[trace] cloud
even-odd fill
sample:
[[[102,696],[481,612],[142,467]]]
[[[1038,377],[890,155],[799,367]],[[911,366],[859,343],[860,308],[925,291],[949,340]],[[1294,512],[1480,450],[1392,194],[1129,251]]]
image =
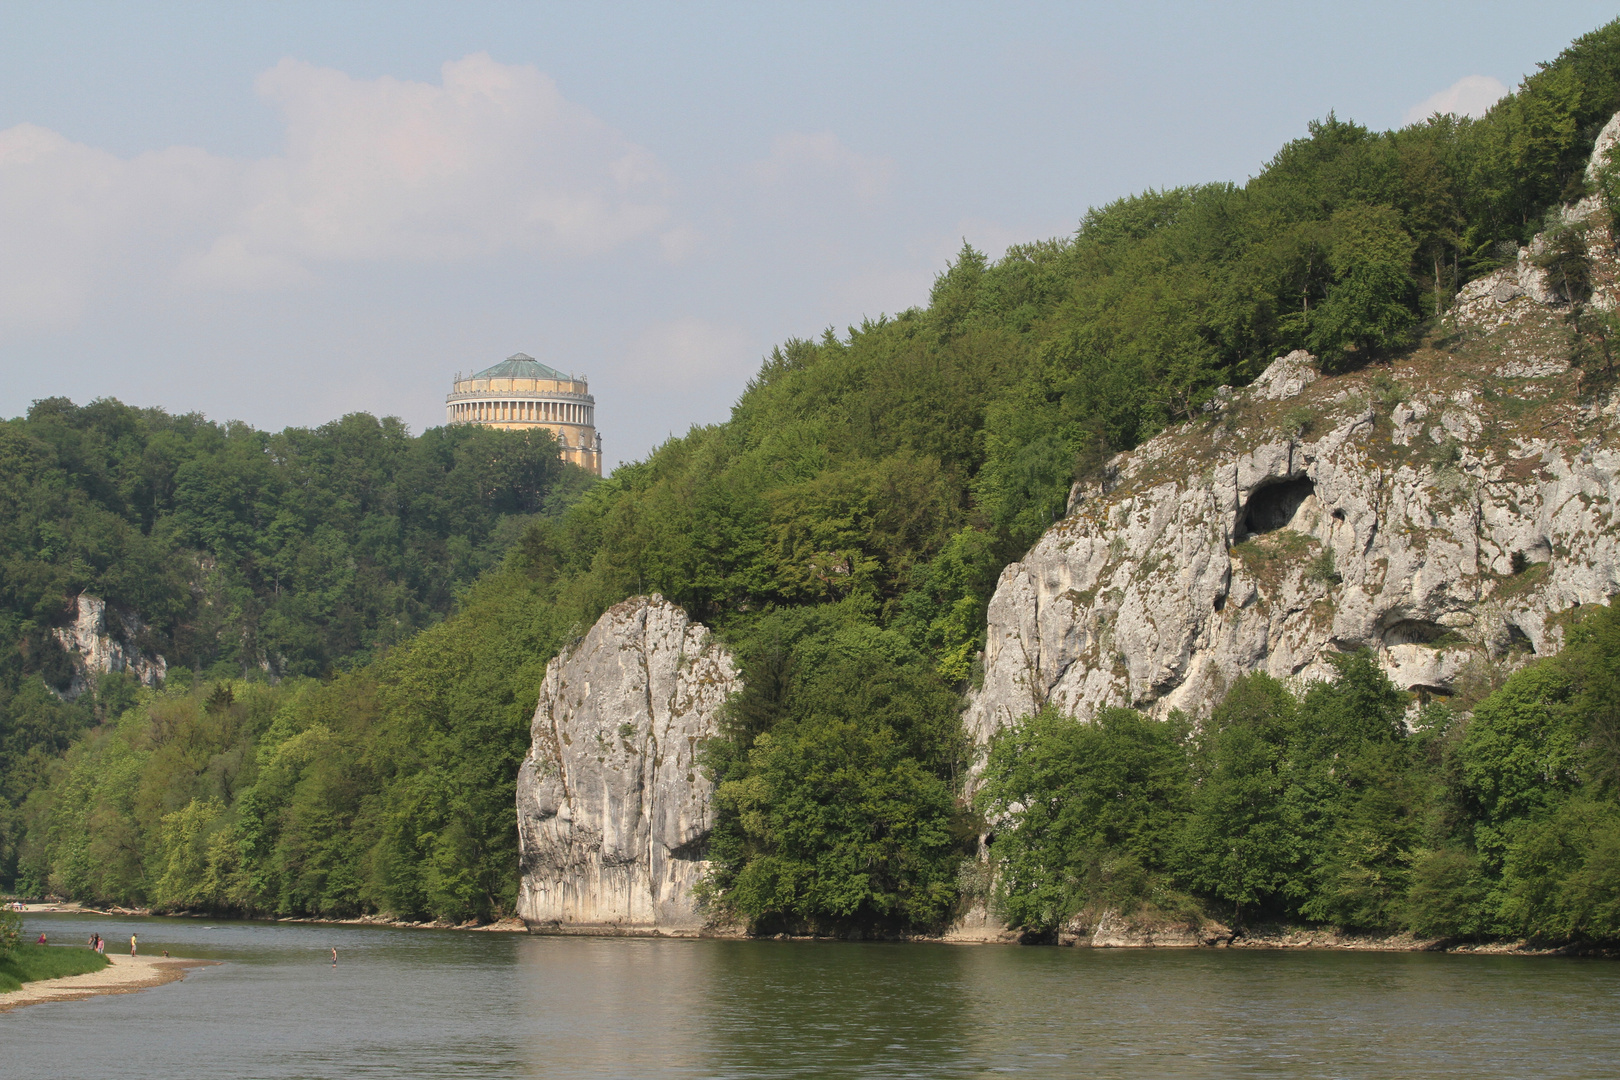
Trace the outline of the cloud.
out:
[[[127,159],[74,142],[48,129],[25,123],[0,131],[0,250],[0,325],[63,326],[77,318],[91,295],[121,274],[146,275],[153,266],[175,261],[177,246],[205,241],[209,228],[222,225],[215,193],[233,185],[234,165],[195,149],[172,148]]]
[[[1452,113],[1475,117],[1482,116],[1491,106],[1508,92],[1508,87],[1492,76],[1469,75],[1408,109],[1403,122],[1408,124],[1420,122],[1437,113],[1446,114]]]
[[[864,156],[847,147],[829,131],[815,134],[793,133],[778,136],[773,141],[771,155],[748,166],[748,173],[755,182],[768,188],[809,183],[818,186],[834,185],[848,191],[863,205],[869,206],[875,203],[891,189],[895,176],[895,166],[891,159]]]
[[[639,334],[629,349],[624,372],[640,383],[667,388],[689,387],[725,377],[751,373],[758,360],[758,349],[752,338],[742,328],[693,317],[684,317],[652,325]]]
[[[669,228],[667,182],[655,157],[564,96],[553,81],[533,67],[503,64],[479,53],[443,65],[440,85],[385,78],[366,80],[289,59],[259,76],[256,89],[285,117],[284,152],[251,162],[179,146],[126,159],[27,123],[0,132],[0,228],[8,240],[0,252],[0,325],[56,325],[72,321],[91,296],[120,282],[144,287],[254,289],[311,283],[324,263],[371,260],[456,261],[516,250],[559,258],[596,255]]]

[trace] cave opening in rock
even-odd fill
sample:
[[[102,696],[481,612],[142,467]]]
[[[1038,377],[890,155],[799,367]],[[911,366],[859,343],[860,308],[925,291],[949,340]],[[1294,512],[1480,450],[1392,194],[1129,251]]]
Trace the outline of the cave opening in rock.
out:
[[[1517,625],[1511,622],[1506,625],[1510,650],[1526,650],[1532,654],[1536,652],[1532,639]]]
[[[1240,514],[1235,532],[1235,540],[1240,541],[1252,535],[1270,532],[1286,527],[1292,520],[1302,504],[1314,494],[1314,482],[1304,476],[1265,484],[1253,491]]]
[[[1436,623],[1423,620],[1408,620],[1397,621],[1383,631],[1382,640],[1386,647],[1405,644],[1431,645],[1446,637],[1456,637],[1455,633]]]

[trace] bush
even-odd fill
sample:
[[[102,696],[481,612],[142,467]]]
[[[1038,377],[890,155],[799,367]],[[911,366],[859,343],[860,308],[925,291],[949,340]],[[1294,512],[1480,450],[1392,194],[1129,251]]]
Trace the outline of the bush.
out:
[[[1482,874],[1478,860],[1465,850],[1450,848],[1414,853],[1406,905],[1405,925],[1420,936],[1448,938],[1476,936],[1486,932],[1485,902],[1488,885]]]
[[[1088,906],[1136,907],[1164,875],[1171,847],[1187,812],[1191,789],[1180,723],[1150,720],[1132,709],[1105,709],[1089,724],[1047,708],[994,736],[977,804],[996,835],[990,849],[998,872],[998,905],[1012,927],[1047,932]]]
[[[0,959],[8,956],[16,949],[20,940],[22,920],[20,914],[8,906],[0,909]]]
[[[1324,548],[1309,564],[1305,573],[1306,578],[1324,585],[1332,586],[1341,583],[1343,577],[1337,572],[1335,557],[1331,548]]]

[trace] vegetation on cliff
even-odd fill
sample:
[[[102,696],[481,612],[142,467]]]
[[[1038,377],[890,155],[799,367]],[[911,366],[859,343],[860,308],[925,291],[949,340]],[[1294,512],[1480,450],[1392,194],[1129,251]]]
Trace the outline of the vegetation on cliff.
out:
[[[1612,604],[1575,623],[1565,650],[1514,673],[1466,716],[1444,704],[1431,704],[1409,730],[1403,719],[1407,702],[1366,653],[1344,655],[1336,682],[1314,684],[1300,699],[1264,673],[1239,680],[1195,735],[1179,717],[1157,723],[1127,710],[1110,710],[1093,725],[1045,712],[996,736],[980,805],[999,826],[991,849],[999,868],[997,905],[1014,926],[1043,933],[1109,909],[1152,919],[1196,918],[1209,911],[1228,918],[1289,920],[1451,938],[1521,937],[1613,943],[1620,938],[1620,604]]]
[[[1585,184],[1582,168],[1597,130],[1620,106],[1620,22],[1584,37],[1479,121],[1444,116],[1382,134],[1331,116],[1288,145],[1251,181],[1145,193],[1087,213],[1073,237],[1012,248],[994,264],[966,246],[920,308],[775,349],[723,424],[693,430],[595,486],[561,515],[533,517],[500,566],[488,570],[452,619],[407,638],[515,534],[512,514],[537,514],[566,482],[522,471],[479,484],[487,456],[455,475],[458,433],[428,432],[398,462],[436,462],[424,481],[395,488],[469,497],[464,525],[447,512],[413,533],[413,510],[377,521],[359,512],[332,524],[352,554],[387,535],[374,592],[314,592],[312,614],[231,623],[232,633],[179,634],[185,620],[116,589],[116,557],[95,584],[179,641],[218,642],[178,656],[208,684],[115,700],[62,758],[45,754],[17,793],[11,834],[19,884],[91,898],[256,912],[484,917],[511,908],[516,863],[510,794],[544,662],[617,600],[656,590],[714,627],[742,656],[750,682],[710,760],[718,782],[712,899],[761,926],[910,929],[939,925],[960,897],[959,868],[975,829],[958,803],[964,756],[956,714],[984,636],[984,610],[1000,570],[1062,513],[1069,485],[1107,457],[1198,411],[1219,384],[1245,382],[1273,355],[1301,345],[1344,367],[1401,347],[1472,277],[1491,269]],[[1241,762],[1270,760],[1304,736],[1294,719],[1208,728],[1190,765],[1174,766],[1175,731],[1113,715],[1092,735],[1058,730],[1035,758],[1093,761],[1155,791],[1055,853],[1030,840],[1029,875],[1047,861],[1061,872],[1028,907],[1033,924],[1091,894],[1061,877],[1098,878],[1124,844],[1138,879],[1245,904],[1309,903],[1296,869],[1246,869],[1242,896],[1224,897],[1219,849],[1260,775]],[[275,559],[252,546],[276,538],[279,517],[243,515],[228,483],[183,519],[185,544],[242,577],[240,610],[281,610]],[[1411,739],[1334,728],[1367,771],[1358,788],[1405,800]],[[326,550],[325,511],[311,511],[283,550],[290,570],[350,565]],[[260,685],[230,649],[249,628],[290,658],[280,685]],[[1323,801],[1312,828],[1360,814],[1340,772],[1301,785]],[[79,580],[39,578],[32,642]],[[1345,679],[1275,713],[1325,725]],[[182,528],[122,510],[131,549]],[[106,453],[134,477],[147,452],[110,439]],[[4,540],[8,551],[42,553],[43,526]],[[261,436],[239,433],[245,459],[275,463]],[[65,575],[77,556],[53,546],[37,563]],[[1099,778],[1062,797],[1100,805],[1107,788]],[[335,675],[341,655],[366,656],[395,641],[389,654]],[[49,708],[40,670],[13,683]],[[90,491],[65,469],[62,490]],[[197,610],[238,611],[220,597]]]

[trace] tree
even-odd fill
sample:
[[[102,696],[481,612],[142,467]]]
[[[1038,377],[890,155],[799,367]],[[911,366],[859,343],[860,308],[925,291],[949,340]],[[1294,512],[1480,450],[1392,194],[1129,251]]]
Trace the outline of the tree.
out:
[[[1296,872],[1301,862],[1300,838],[1289,817],[1287,801],[1288,745],[1296,719],[1297,703],[1280,683],[1261,672],[1237,680],[1200,735],[1191,812],[1178,845],[1177,866],[1192,887],[1233,903],[1240,922],[1244,905],[1256,906],[1276,899]]]
[[[992,742],[977,803],[995,837],[990,848],[997,873],[999,901],[1011,926],[1047,932],[1089,905],[1138,906],[1148,894],[1153,878],[1164,876],[1173,843],[1187,813],[1190,785],[1180,723],[1153,721],[1130,709],[1105,709],[1089,724],[1047,708],[998,733]]]
[[[1414,287],[1409,271],[1416,245],[1401,226],[1397,213],[1390,206],[1353,206],[1336,212],[1331,219],[1329,261],[1334,277],[1314,322],[1309,339],[1312,349],[1326,359],[1342,363],[1346,353],[1369,349],[1389,349],[1401,343],[1416,320],[1410,304]]]

